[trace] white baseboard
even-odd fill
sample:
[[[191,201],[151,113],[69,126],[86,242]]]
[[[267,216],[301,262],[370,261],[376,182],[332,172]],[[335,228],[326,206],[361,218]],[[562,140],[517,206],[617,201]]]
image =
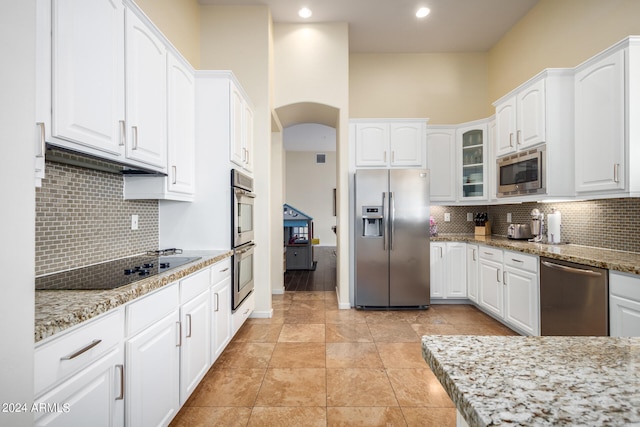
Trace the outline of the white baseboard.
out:
[[[281,295],[285,293],[284,287],[280,289],[272,289],[272,292],[270,292],[274,295]]]
[[[269,309],[271,310],[259,311],[255,310],[248,316],[251,318],[272,318],[273,316],[273,309]]]

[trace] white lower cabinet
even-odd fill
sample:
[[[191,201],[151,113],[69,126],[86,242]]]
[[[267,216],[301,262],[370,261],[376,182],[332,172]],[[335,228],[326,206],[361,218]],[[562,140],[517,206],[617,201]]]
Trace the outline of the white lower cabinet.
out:
[[[466,262],[467,284],[467,297],[473,302],[477,304],[478,300],[479,266],[478,249],[478,245],[466,244]]]
[[[126,346],[127,387],[126,392],[126,425],[130,427],[167,426],[180,409],[179,389],[180,373],[180,319],[177,305],[175,310],[155,322],[151,326],[127,341]]]
[[[181,325],[180,370],[180,403],[182,406],[206,373],[210,366],[211,336],[211,302],[210,293],[208,289],[181,307]]]
[[[529,335],[539,335],[539,312],[538,257],[516,252],[483,246],[479,246],[479,282],[478,303],[480,307],[519,332]]]
[[[502,320],[504,317],[504,293],[502,281],[503,279],[502,250],[481,246],[479,248],[479,288],[478,305]]]
[[[610,326],[610,336],[621,337],[640,337],[640,276],[610,271],[609,274],[609,304]]]
[[[252,292],[232,314],[232,334],[235,335],[240,328],[253,311],[255,307],[255,292]]]
[[[36,394],[34,400],[34,426],[49,426],[80,427],[89,424],[97,426],[124,426],[124,353],[123,349],[124,327],[124,310],[117,310],[101,316],[69,332],[38,344],[35,349],[34,380]]]
[[[231,293],[231,272],[230,259],[213,265],[212,270],[211,306],[212,318],[211,351],[211,364],[213,364],[231,340],[232,326],[231,327],[232,311],[231,302],[232,298]]]
[[[431,298],[436,299],[467,298],[466,253],[466,244],[458,242],[431,242],[430,264],[431,268],[430,285]]]
[[[504,297],[505,307],[504,317],[506,322],[517,329],[530,335],[536,336],[540,334],[539,315],[538,259],[537,257],[510,251],[504,251],[504,282],[505,293]]]

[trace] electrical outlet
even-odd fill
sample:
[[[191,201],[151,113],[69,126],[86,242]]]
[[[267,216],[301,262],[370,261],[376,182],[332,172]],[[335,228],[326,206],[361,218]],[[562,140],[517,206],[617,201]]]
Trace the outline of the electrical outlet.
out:
[[[139,216],[134,214],[134,215],[131,216],[131,230],[137,230],[139,225]]]
[[[451,221],[451,217],[450,213],[445,213],[444,216],[444,220],[445,222],[449,222]]]
[[[507,213],[507,222],[510,223],[512,222],[512,213]]]
[[[469,222],[473,221],[473,213],[469,212],[467,214],[467,221],[469,221]]]

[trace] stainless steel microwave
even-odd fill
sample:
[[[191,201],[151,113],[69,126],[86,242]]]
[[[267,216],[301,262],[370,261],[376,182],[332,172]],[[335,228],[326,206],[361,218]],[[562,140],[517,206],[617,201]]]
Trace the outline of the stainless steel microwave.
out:
[[[545,145],[511,155],[505,156],[497,159],[497,193],[498,197],[508,197],[512,196],[546,194],[545,182],[546,176],[545,172],[546,164],[546,147]]]

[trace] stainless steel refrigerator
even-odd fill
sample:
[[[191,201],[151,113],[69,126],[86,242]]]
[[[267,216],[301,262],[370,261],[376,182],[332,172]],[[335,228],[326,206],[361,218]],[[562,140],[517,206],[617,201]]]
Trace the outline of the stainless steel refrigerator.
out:
[[[429,171],[422,169],[359,169],[355,175],[355,304],[357,308],[427,308],[430,302],[429,239]]]

